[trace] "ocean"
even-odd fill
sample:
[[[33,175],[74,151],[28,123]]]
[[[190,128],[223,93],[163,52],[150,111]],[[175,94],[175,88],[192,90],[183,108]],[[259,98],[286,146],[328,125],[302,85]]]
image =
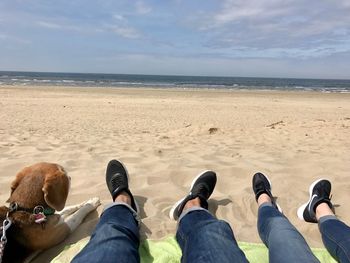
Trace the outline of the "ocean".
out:
[[[288,90],[293,91],[297,90],[302,91],[337,92],[346,93],[350,93],[350,80],[311,79],[283,78],[262,78],[240,77],[223,77],[189,76],[142,75],[126,74],[102,74],[62,73],[28,72],[0,71],[0,85],[10,85],[8,86],[19,85],[23,86],[30,85],[70,86],[83,87],[141,87],[164,88],[201,89],[218,89],[241,90]]]

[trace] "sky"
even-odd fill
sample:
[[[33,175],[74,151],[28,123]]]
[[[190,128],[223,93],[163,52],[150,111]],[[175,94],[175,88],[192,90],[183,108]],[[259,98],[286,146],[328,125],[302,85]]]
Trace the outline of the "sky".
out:
[[[263,77],[335,78],[350,79],[350,0],[146,0],[12,0],[0,0],[0,70],[60,72],[143,74]]]

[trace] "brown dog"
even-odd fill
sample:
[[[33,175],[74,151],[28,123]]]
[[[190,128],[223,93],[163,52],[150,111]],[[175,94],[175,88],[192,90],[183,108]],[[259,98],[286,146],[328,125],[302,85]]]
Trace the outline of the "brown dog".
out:
[[[59,243],[65,239],[72,231],[76,229],[88,213],[96,209],[100,203],[98,198],[94,198],[75,206],[68,207],[62,211],[66,202],[70,186],[70,179],[63,167],[57,164],[49,163],[37,163],[37,164],[24,168],[16,175],[16,179],[12,182],[10,198],[8,199],[9,207],[4,206],[0,208],[0,221],[1,225],[7,217],[12,223],[6,232],[6,236],[8,240],[4,250],[3,262],[14,262],[18,260],[22,260],[27,255],[20,255],[19,251],[23,251],[23,247],[27,254],[33,251],[46,249]],[[55,210],[61,212],[55,214]]]

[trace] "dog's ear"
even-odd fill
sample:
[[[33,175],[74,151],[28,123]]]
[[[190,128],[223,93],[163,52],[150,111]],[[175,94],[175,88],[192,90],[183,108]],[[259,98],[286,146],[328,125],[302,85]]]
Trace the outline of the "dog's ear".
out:
[[[19,172],[17,174],[15,179],[11,184],[11,190],[10,197],[11,197],[12,194],[18,186],[26,174],[26,169],[28,168],[25,168],[23,169]],[[9,202],[10,198],[7,200],[7,202]]]
[[[69,179],[66,173],[62,167],[58,166],[58,168],[55,173],[46,174],[43,187],[42,190],[44,193],[44,198],[47,204],[51,207],[58,211],[62,210],[64,208],[65,204],[68,195],[69,187],[69,183],[70,185]]]

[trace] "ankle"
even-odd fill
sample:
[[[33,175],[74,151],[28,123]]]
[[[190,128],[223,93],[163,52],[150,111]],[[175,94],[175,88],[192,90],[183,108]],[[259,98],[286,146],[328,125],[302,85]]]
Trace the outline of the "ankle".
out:
[[[272,201],[269,195],[265,193],[264,193],[259,196],[257,201],[258,205],[259,206],[260,206],[265,203],[272,203]]]
[[[124,191],[120,193],[114,200],[114,202],[123,202],[129,205],[131,205],[131,198],[129,194],[126,192]]]
[[[320,218],[324,216],[330,215],[334,215],[333,211],[332,210],[327,203],[324,202],[317,205],[316,210],[315,212],[317,221],[319,221]]]
[[[184,207],[183,211],[190,209],[192,207],[201,207],[200,197],[199,199],[199,197],[195,197],[197,198],[187,201],[187,202]]]

